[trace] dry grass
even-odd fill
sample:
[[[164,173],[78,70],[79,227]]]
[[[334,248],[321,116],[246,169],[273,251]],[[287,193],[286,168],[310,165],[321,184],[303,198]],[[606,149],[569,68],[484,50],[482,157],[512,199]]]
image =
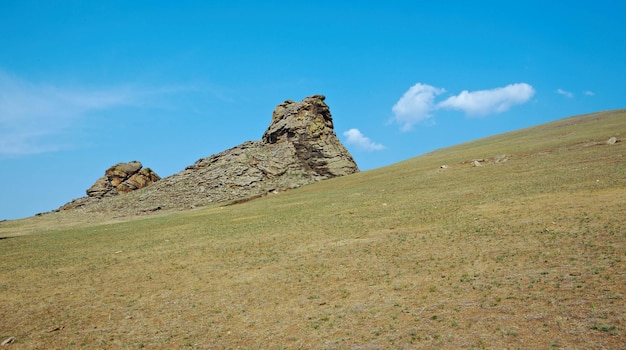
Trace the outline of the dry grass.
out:
[[[0,277],[0,338],[16,337],[15,349],[116,348],[251,348],[287,349],[540,348],[620,349],[626,344],[626,149],[626,110],[574,118],[441,150],[385,168],[331,180],[240,204],[115,222],[105,217],[82,218],[65,213],[0,223],[0,247],[3,253]],[[473,168],[467,161],[477,158],[490,159],[504,152],[511,160]],[[604,143],[612,135],[623,141],[609,146]]]

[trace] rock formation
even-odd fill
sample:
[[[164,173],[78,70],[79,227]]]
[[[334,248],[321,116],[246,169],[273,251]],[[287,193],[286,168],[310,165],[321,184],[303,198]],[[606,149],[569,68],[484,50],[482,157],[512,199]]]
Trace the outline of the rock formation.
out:
[[[114,195],[127,193],[147,186],[159,180],[159,176],[149,168],[144,168],[140,162],[136,161],[126,163],[119,163],[111,167],[105,171],[105,175],[96,181],[86,192],[89,197],[93,197],[100,198]]]
[[[94,200],[126,193],[146,187],[161,179],[156,173],[149,168],[143,168],[143,165],[137,161],[133,161],[126,163],[119,163],[106,170],[104,175],[95,182],[90,188],[86,190],[87,197],[76,199],[66,204],[59,209],[63,210],[68,210],[77,208],[93,202]]]
[[[129,189],[139,188],[137,179],[125,178],[116,174],[129,174],[137,165],[131,162],[119,167],[114,166],[88,190],[89,199],[80,206],[72,205],[65,209],[81,207],[86,210],[105,211],[124,211],[128,214],[162,209],[181,209],[204,205],[210,203],[250,197],[297,187],[317,181],[358,172],[357,164],[335,134],[331,114],[323,95],[313,95],[300,102],[288,100],[278,105],[273,112],[272,121],[260,140],[246,142],[220,153],[199,160],[182,171],[124,196],[109,196],[115,193],[125,193]]]
[[[288,100],[277,106],[273,113],[272,121],[262,138],[260,146],[269,149],[274,149],[274,153],[282,154],[283,161],[290,163],[289,167],[302,169],[311,174],[323,178],[328,178],[350,174],[358,171],[358,167],[351,156],[336,136],[329,107],[324,103],[325,96],[315,95],[306,98],[300,103]]]

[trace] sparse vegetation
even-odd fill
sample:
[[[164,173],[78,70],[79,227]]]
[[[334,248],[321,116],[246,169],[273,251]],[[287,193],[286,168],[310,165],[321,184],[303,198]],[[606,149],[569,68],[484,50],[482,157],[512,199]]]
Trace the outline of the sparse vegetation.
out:
[[[388,167],[329,180],[234,205],[217,205],[185,212],[156,212],[153,216],[119,219],[103,216],[80,217],[79,213],[55,213],[27,219],[0,223],[2,262],[0,277],[0,338],[16,337],[15,348],[151,348],[176,349],[199,348],[454,348],[596,348],[619,349],[626,343],[626,220],[626,110],[577,117],[443,149]],[[474,167],[466,161],[480,158],[486,160],[482,167]],[[488,161],[503,153],[509,158],[505,163]],[[614,135],[620,142],[608,146],[605,141]]]

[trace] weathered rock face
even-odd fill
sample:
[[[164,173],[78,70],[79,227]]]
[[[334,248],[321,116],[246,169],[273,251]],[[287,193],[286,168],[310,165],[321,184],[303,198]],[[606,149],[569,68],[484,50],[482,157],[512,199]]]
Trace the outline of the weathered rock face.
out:
[[[149,168],[143,168],[141,163],[137,161],[133,161],[128,163],[119,163],[111,167],[105,171],[105,175],[96,181],[86,192],[89,197],[99,198],[121,194],[125,194],[138,189],[143,188],[161,179],[156,173]]]
[[[156,173],[149,168],[144,168],[140,162],[136,161],[132,161],[128,163],[119,163],[111,167],[105,171],[105,175],[98,179],[90,188],[86,190],[87,197],[78,198],[62,206],[59,210],[71,210],[91,204],[95,203],[99,200],[105,198],[128,193],[146,187],[162,179]]]
[[[300,102],[288,100],[278,105],[273,113],[271,123],[259,141],[248,141],[223,152],[199,160],[182,171],[137,191],[133,191],[124,196],[111,196],[116,193],[125,193],[129,189],[140,188],[138,178],[128,177],[138,167],[133,162],[113,167],[87,191],[89,197],[73,201],[71,208],[82,207],[86,210],[103,211],[114,211],[120,215],[151,211],[156,209],[183,209],[228,200],[251,197],[300,186],[324,179],[351,174],[359,171],[356,163],[335,134],[331,114],[323,95],[313,95]]]
[[[329,108],[324,102],[325,96],[315,95],[306,98],[300,103],[288,100],[277,106],[273,113],[272,122],[264,134],[261,141],[262,147],[272,148],[272,147],[286,151],[284,155],[287,158],[295,159],[301,168],[322,177],[327,178],[349,174],[358,171],[357,165],[335,134],[331,114]]]

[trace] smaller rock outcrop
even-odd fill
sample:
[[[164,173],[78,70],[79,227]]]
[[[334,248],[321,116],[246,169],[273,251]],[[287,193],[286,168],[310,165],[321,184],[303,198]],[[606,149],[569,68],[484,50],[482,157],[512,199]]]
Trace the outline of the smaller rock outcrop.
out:
[[[132,161],[127,163],[119,163],[108,168],[103,176],[96,181],[91,187],[86,190],[87,196],[75,199],[59,208],[59,210],[70,210],[82,207],[88,204],[106,197],[110,197],[131,192],[138,189],[144,188],[162,179],[154,171],[149,168],[143,168],[143,165],[138,161]]]
[[[144,168],[140,162],[136,161],[132,161],[127,163],[119,163],[111,167],[105,171],[105,175],[97,180],[86,192],[89,197],[101,198],[130,192],[137,189],[143,188],[161,179],[156,173],[149,168]]]

